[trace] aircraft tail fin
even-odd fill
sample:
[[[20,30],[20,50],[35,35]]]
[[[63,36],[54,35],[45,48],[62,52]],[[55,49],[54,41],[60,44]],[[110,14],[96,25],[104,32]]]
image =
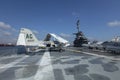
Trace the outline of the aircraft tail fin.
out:
[[[18,45],[31,46],[37,46],[39,43],[38,39],[36,37],[32,32],[31,30],[25,28],[21,28],[20,33],[18,37],[17,44]]]

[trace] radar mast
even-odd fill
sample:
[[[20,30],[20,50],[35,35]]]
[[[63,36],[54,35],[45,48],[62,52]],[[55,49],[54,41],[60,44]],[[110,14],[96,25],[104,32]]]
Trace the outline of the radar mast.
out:
[[[88,42],[87,38],[85,37],[82,31],[80,31],[80,20],[78,19],[76,23],[77,29],[77,33],[75,33],[73,34],[77,36],[76,37],[73,43],[74,45],[74,47],[82,47],[82,44],[87,44]]]

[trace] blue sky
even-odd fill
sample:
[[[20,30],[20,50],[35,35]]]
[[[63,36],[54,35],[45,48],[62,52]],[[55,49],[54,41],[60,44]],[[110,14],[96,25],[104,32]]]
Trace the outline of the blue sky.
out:
[[[50,33],[55,33],[64,37],[67,39],[72,40],[74,40],[74,36],[71,34],[77,31],[76,28],[76,23],[77,19],[80,19],[80,29],[83,33],[84,31],[85,36],[89,38],[89,39],[93,39],[101,41],[111,40],[112,38],[116,36],[120,36],[120,0],[0,0],[0,42],[15,42],[17,38],[18,34],[20,28],[25,27],[31,29],[35,32],[37,33],[37,37],[39,37],[39,39],[43,39],[47,33],[52,32]]]

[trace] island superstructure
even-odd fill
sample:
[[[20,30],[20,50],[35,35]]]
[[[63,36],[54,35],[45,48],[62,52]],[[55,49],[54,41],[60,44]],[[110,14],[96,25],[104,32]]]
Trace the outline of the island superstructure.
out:
[[[74,47],[82,47],[82,44],[87,44],[88,42],[88,40],[84,35],[82,31],[80,31],[80,20],[77,20],[76,26],[77,24],[77,31],[78,29],[77,33],[75,33],[73,34],[77,36],[76,37],[73,43],[74,45]]]

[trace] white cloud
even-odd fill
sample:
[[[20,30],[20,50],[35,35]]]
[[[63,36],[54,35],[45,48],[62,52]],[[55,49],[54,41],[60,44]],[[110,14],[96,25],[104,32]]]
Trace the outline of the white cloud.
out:
[[[0,28],[3,29],[10,29],[12,27],[10,25],[3,22],[0,22]]]
[[[118,27],[119,26],[120,28],[120,21],[116,21],[118,20],[111,22],[108,23],[108,26],[113,27]]]
[[[9,43],[10,42],[15,43],[17,41],[12,39],[17,39],[18,34],[18,30],[17,30],[13,27],[11,25],[7,24],[4,22],[0,22],[0,43]]]
[[[19,32],[19,30],[17,30],[14,28],[10,29],[15,32]]]
[[[2,29],[7,30],[8,30],[16,32],[18,32],[18,30],[17,30],[10,25],[4,22],[0,22],[0,29],[4,30]]]
[[[10,32],[4,32],[3,34],[6,36],[11,36],[13,34]]]
[[[71,42],[74,40],[74,35],[70,34],[72,35],[69,34],[61,33],[60,36],[65,39]]]
[[[71,35],[63,33],[59,34],[63,37],[71,37]]]

